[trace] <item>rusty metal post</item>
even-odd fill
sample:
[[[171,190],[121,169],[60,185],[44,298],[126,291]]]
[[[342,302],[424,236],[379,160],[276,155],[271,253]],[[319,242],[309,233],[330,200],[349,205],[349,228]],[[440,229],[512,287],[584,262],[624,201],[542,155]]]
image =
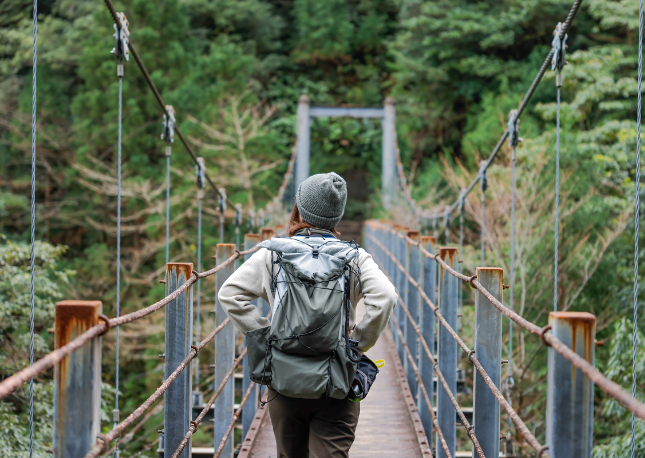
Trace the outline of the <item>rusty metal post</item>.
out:
[[[243,441],[246,436],[257,411],[258,399],[258,389],[256,385],[242,411],[242,427],[243,425],[242,436]],[[248,362],[248,358],[244,358],[243,363],[243,380],[242,393],[245,393],[253,383],[250,378]],[[260,242],[260,234],[246,234],[244,238],[244,250],[248,250],[252,248]],[[247,254],[245,257],[245,262],[248,261],[253,254]],[[257,308],[259,304],[259,299],[252,302]],[[244,344],[246,345],[246,338]]]
[[[591,458],[593,442],[594,394],[594,385],[591,380],[554,350],[549,347],[547,382],[547,415],[546,436],[551,458],[579,457],[584,458]],[[587,361],[594,365],[595,349],[596,316],[585,312],[549,312],[549,322],[552,334]]]
[[[418,323],[425,341],[431,351],[434,351],[434,340],[435,318],[431,310],[424,301],[419,301],[419,314]],[[420,253],[421,259],[420,285],[429,298],[433,298],[436,286],[436,262],[432,259]],[[433,381],[434,373],[432,364],[429,358],[425,352],[419,349],[419,370],[423,384],[431,401],[433,400],[434,383]],[[432,432],[434,428],[431,415],[427,405],[419,387],[417,394],[417,408],[420,415],[422,424],[426,433],[429,443],[429,447],[432,448],[433,435]],[[436,241],[435,237],[423,236],[420,239],[420,246],[434,254]]]
[[[456,396],[457,356],[457,344],[453,338],[443,326],[439,326],[438,339],[438,359],[439,369],[442,373],[450,389],[452,395]],[[437,415],[439,424],[452,456],[455,456],[456,438],[456,431],[455,410],[444,387],[440,384],[437,390]],[[440,311],[452,329],[456,329],[458,308],[458,279],[449,273],[442,267],[440,273],[441,294],[440,299]],[[452,269],[456,267],[458,255],[457,248],[440,247],[439,255]],[[447,458],[444,449],[439,447],[437,451],[437,458]]]
[[[101,372],[101,338],[97,338],[92,341],[55,365],[54,374],[54,414],[53,437],[53,457],[58,458],[65,458],[85,455],[96,442],[96,437],[100,432],[100,394]],[[62,347],[93,326],[99,324],[99,315],[102,311],[102,301],[67,300],[56,303],[55,326],[55,349]]]
[[[383,229],[382,240],[386,248],[391,254],[395,255],[394,236],[390,226],[385,229]],[[382,254],[382,258],[386,272],[396,289],[396,278],[394,269],[395,267],[390,256],[383,252]],[[392,332],[395,348],[398,348],[398,334],[396,331],[396,325],[393,320],[390,320],[390,327]],[[397,303],[392,313],[397,313],[398,303]]]
[[[177,368],[191,351],[193,306],[192,284],[189,288],[165,307],[165,348],[164,379],[168,378]],[[190,363],[170,386],[164,395],[164,450],[173,451],[177,449],[190,425],[192,418],[191,405],[192,381]],[[165,286],[165,295],[171,294],[192,277],[193,263],[167,263],[166,267]],[[183,458],[191,458],[191,442],[179,456]]]
[[[414,280],[420,284],[420,252],[418,246],[411,243],[406,240],[406,269]],[[415,325],[419,323],[419,296],[417,288],[406,279],[407,287],[406,303]],[[418,365],[418,357],[419,341],[417,333],[412,325],[408,324],[406,331],[406,340],[415,363]],[[418,389],[418,383],[412,366],[408,364],[406,374],[412,395],[417,395]],[[408,231],[407,236],[413,240],[419,242],[419,231]]]
[[[405,234],[407,229],[399,226],[395,237],[396,251],[396,258],[401,265],[405,268],[406,264],[406,240],[398,235],[402,233]],[[401,298],[405,301],[407,297],[407,289],[408,283],[406,277],[399,267],[395,265],[396,277],[396,289]],[[404,336],[407,334],[408,322],[407,316],[405,314],[402,307],[397,307],[395,310],[399,324],[400,323],[402,332]],[[398,351],[399,357],[404,366],[404,370],[407,368],[408,362],[406,354],[403,346],[399,341],[398,346]]]
[[[233,364],[235,357],[235,325],[229,324],[215,336],[215,376],[213,384],[214,390],[218,387]],[[216,450],[225,435],[234,411],[234,378],[230,377],[223,390],[214,403],[214,446]],[[231,263],[223,269],[216,273],[216,327],[228,318],[217,297],[222,286],[235,270],[236,263]],[[236,248],[235,244],[217,244],[216,262],[220,264],[234,254]],[[233,456],[233,437],[229,435],[224,448],[222,456],[228,457]]]
[[[501,381],[502,331],[502,314],[481,292],[477,291],[475,297],[475,354],[497,388],[500,388]],[[480,374],[476,371],[474,382],[474,394],[473,423],[475,434],[479,441],[485,456],[490,457],[499,457],[500,441],[500,405]],[[501,268],[478,267],[476,271],[478,281],[498,300],[502,301],[503,272]],[[472,457],[478,457],[474,451]]]

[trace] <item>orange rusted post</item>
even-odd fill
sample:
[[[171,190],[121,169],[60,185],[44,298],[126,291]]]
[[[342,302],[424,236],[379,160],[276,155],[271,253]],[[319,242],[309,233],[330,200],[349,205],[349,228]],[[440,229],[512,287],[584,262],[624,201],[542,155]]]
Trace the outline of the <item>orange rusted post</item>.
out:
[[[193,291],[191,285],[187,289],[165,307],[165,359],[164,366],[165,380],[170,376],[190,353],[193,334]],[[170,386],[164,395],[164,429],[163,446],[168,456],[177,449],[190,425],[192,419],[191,412],[192,379],[191,374],[191,363],[185,369]],[[174,292],[192,277],[193,263],[166,263],[165,292],[167,296]],[[190,457],[191,443],[178,455],[182,458]]]
[[[275,234],[275,232],[273,228],[263,227],[261,230],[261,239],[262,241],[271,239]]]
[[[419,247],[406,239],[405,244],[405,266],[406,270],[417,283],[421,283],[420,276],[420,254]],[[419,307],[420,305],[418,291],[416,287],[405,278],[407,291],[405,301],[415,325],[419,325]],[[412,324],[409,323],[405,328],[406,332],[405,336],[407,345],[416,364],[418,365],[418,350],[420,343],[416,332]],[[417,381],[414,370],[411,364],[408,364],[408,360],[406,357],[404,366],[411,392],[416,397],[418,389]],[[414,241],[418,242],[420,236],[419,231],[413,230],[406,231],[406,236]]]
[[[96,437],[100,432],[100,393],[101,371],[101,338],[96,338],[82,348],[61,360],[54,368],[54,401],[53,454],[54,458],[64,458],[84,456],[96,442]],[[99,324],[99,316],[102,312],[102,301],[67,300],[56,303],[55,326],[55,349],[62,347],[93,326]]]
[[[457,343],[443,325],[438,328],[438,360],[439,370],[443,375],[453,396],[456,396],[457,376]],[[449,273],[442,267],[439,274],[440,294],[440,311],[452,329],[456,329],[457,325],[458,291],[458,279]],[[439,424],[452,456],[455,454],[456,442],[456,433],[455,410],[449,395],[441,383],[437,391],[437,416]],[[439,255],[452,269],[456,267],[458,252],[457,248],[447,247],[440,247]],[[437,448],[437,458],[447,458],[446,452],[441,448]]]
[[[488,299],[485,295],[477,291],[475,297],[475,354],[496,387],[500,388],[501,381],[502,329],[502,314]],[[499,457],[500,441],[500,405],[479,372],[475,372],[473,394],[473,424],[475,434],[486,457]],[[478,267],[476,272],[478,281],[498,300],[502,302],[503,274],[503,269],[495,267]]]
[[[427,257],[421,252],[421,270],[420,285],[428,297],[434,300],[437,276],[436,272],[437,264],[434,259]],[[435,317],[431,310],[422,300],[419,307],[419,326],[422,332],[424,338],[429,348],[434,352],[435,344]],[[424,351],[419,351],[419,370],[423,384],[426,390],[429,399],[433,402],[434,396],[434,385],[433,381],[434,373],[434,369],[431,361]],[[427,433],[430,448],[432,448],[433,438],[432,432],[434,427],[432,416],[429,411],[428,407],[432,408],[435,406],[425,406],[426,401],[419,387],[417,395],[417,408],[424,428]],[[420,246],[429,252],[434,254],[436,251],[436,239],[431,236],[420,236]]]
[[[592,457],[594,405],[594,385],[592,381],[557,352],[550,348],[548,358],[547,389],[547,424],[546,433],[550,456],[554,458],[575,457],[588,458]],[[580,356],[593,365],[595,356],[596,316],[586,312],[549,312],[549,322],[552,334]]]

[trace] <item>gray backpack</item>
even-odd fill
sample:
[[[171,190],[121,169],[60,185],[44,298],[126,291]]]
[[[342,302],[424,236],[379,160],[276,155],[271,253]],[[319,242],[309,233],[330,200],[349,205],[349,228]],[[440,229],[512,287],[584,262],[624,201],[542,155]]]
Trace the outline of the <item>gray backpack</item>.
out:
[[[361,355],[356,346],[359,342],[349,339],[350,284],[352,275],[356,275],[360,285],[360,273],[357,266],[359,246],[354,242],[344,242],[334,238],[315,235],[289,238],[273,238],[258,245],[271,251],[272,261],[272,291],[275,296],[270,326],[249,332],[246,336],[250,377],[254,382],[268,386],[279,393],[289,397],[314,399],[327,398],[343,399],[347,396],[356,372],[356,367]]]

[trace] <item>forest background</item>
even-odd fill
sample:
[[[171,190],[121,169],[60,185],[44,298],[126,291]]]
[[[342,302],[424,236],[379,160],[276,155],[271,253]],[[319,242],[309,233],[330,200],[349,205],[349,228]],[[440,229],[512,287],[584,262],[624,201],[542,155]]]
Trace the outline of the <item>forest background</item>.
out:
[[[387,95],[396,99],[398,136],[406,177],[421,207],[442,210],[476,174],[479,160],[487,156],[506,127],[508,111],[517,107],[549,50],[555,25],[566,17],[571,2],[560,0],[182,0],[116,1],[116,10],[126,12],[136,46],[166,102],[174,106],[179,124],[205,162],[214,181],[247,210],[263,206],[278,192],[295,137],[295,109],[299,95],[307,94],[314,105],[380,106]],[[562,194],[558,300],[560,309],[590,311],[598,315],[598,337],[607,343],[596,351],[596,366],[625,388],[631,387],[631,326],[633,287],[633,221],[638,1],[585,0],[570,30],[562,96]],[[104,314],[115,315],[117,81],[111,17],[100,0],[40,0],[39,7],[36,269],[36,358],[51,350],[54,303],[63,298],[103,300]],[[24,367],[28,362],[31,79],[31,1],[5,0],[0,5],[0,379]],[[123,150],[122,311],[134,311],[161,298],[165,247],[165,162],[159,108],[132,61],[124,78]],[[555,167],[555,77],[549,70],[522,118],[518,168],[515,306],[524,317],[544,325],[553,304],[553,222]],[[346,218],[354,220],[386,216],[379,204],[381,129],[377,122],[350,119],[317,120],[312,127],[312,173],[332,170],[352,177],[371,192],[366,201],[349,200]],[[121,413],[123,419],[159,384],[163,375],[163,313],[124,327],[121,334]],[[514,378],[513,405],[539,439],[544,442],[546,351],[535,338],[516,332],[512,362]],[[195,262],[197,240],[195,171],[190,159],[177,142],[173,148],[170,259]],[[489,173],[487,196],[487,264],[503,266],[508,280],[510,248],[510,150],[505,144]],[[595,458],[628,456],[631,415],[596,389]],[[28,457],[28,388],[0,401],[0,451],[16,457]],[[50,372],[36,382],[36,457],[46,457],[51,446],[52,384]],[[472,271],[477,264],[481,206],[478,190],[467,201],[464,271]],[[162,415],[158,405],[144,428],[126,437],[121,456],[154,455],[153,443]],[[114,393],[114,332],[103,339],[103,428],[109,430]],[[203,257],[208,260],[219,240],[217,198],[209,191],[204,202]],[[645,398],[645,319],[641,319],[638,346],[639,398]],[[473,307],[464,307],[463,333],[472,342]],[[645,458],[645,426],[637,422],[637,457]],[[202,311],[212,308],[213,284],[202,287]],[[194,441],[210,445],[213,434],[201,427]],[[514,431],[522,456],[532,455]],[[211,355],[201,357],[202,373],[207,373]],[[233,241],[233,225],[228,223],[225,241]],[[449,233],[453,244],[458,240],[455,223]],[[464,304],[472,305],[472,295],[464,289]],[[212,316],[205,313],[203,329],[212,325]]]

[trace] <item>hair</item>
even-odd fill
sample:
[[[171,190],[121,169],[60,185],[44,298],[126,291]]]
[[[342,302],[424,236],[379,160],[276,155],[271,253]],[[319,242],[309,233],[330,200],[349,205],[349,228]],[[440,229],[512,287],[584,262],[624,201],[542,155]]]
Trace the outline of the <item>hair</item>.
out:
[[[294,207],[292,211],[289,223],[288,235],[291,237],[295,235],[295,233],[301,229],[306,228],[313,228],[316,227],[308,223],[303,220],[300,214],[296,203],[294,203]],[[330,231],[336,236],[342,235],[334,228]]]

